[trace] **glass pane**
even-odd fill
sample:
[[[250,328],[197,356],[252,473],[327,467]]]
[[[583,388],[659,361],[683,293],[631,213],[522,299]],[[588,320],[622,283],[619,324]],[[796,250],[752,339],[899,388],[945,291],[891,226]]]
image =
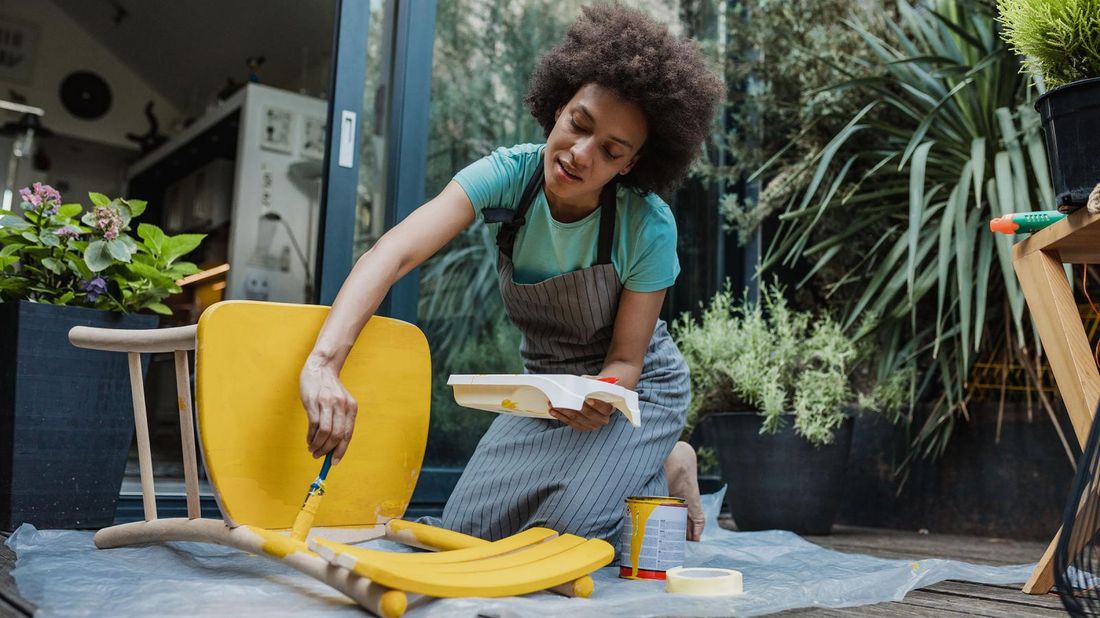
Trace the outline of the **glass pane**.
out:
[[[390,38],[386,32],[386,12],[393,4],[384,0],[371,0],[366,69],[364,80],[364,94],[360,125],[361,139],[353,258],[356,259],[369,249],[384,231],[385,214],[385,172],[386,76],[381,69],[389,60],[382,57],[382,50],[389,47],[385,44]]]

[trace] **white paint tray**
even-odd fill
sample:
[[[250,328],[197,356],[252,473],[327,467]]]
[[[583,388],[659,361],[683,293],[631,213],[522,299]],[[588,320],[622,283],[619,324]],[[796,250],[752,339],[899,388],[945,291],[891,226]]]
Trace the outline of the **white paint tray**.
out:
[[[624,387],[591,378],[565,374],[538,375],[530,374],[486,374],[482,375],[456,374],[449,377],[447,384],[453,387],[455,400],[461,406],[494,412],[548,419],[554,418],[548,413],[551,407],[579,410],[587,398],[607,402],[624,414],[633,426],[638,427],[641,421],[637,393]]]

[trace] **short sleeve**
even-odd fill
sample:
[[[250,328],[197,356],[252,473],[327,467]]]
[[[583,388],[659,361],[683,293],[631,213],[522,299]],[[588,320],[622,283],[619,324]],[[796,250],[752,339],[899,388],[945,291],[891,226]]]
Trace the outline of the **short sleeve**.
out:
[[[472,163],[454,176],[454,180],[462,187],[473,205],[476,215],[480,216],[483,209],[496,207],[516,208],[525,185],[525,181],[533,170],[532,163],[541,160],[539,153],[542,146],[530,145],[521,145],[510,148],[499,148],[490,154]]]
[[[674,218],[669,208],[666,206],[650,211],[636,237],[638,251],[632,258],[626,275],[623,280],[623,284],[626,289],[636,292],[651,292],[665,289],[673,285],[680,271],[680,267],[677,252],[677,232]]]

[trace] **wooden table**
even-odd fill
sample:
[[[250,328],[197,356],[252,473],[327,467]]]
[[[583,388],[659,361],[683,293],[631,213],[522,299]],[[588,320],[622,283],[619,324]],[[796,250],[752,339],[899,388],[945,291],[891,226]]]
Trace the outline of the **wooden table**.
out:
[[[1014,246],[1013,264],[1034,322],[1079,443],[1083,447],[1091,426],[1094,413],[1100,400],[1100,376],[1063,264],[1100,264],[1100,215],[1091,215],[1083,208],[1064,219],[1030,236]],[[1061,529],[1051,542],[1022,591],[1032,594],[1044,594],[1053,587],[1053,555],[1061,533]]]

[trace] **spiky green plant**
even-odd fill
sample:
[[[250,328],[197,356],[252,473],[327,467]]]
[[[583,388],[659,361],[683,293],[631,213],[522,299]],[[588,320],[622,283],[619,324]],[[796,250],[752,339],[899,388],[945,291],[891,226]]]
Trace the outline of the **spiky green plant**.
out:
[[[918,7],[897,1],[898,20],[888,22],[892,37],[877,37],[858,23],[849,23],[874,53],[880,74],[838,85],[865,104],[818,154],[813,175],[787,205],[765,265],[811,263],[807,280],[816,274],[830,301],[843,312],[842,326],[853,329],[870,314],[878,317],[878,326],[871,332],[879,346],[880,376],[904,365],[921,368],[923,375],[916,396],[935,393],[933,410],[917,429],[915,444],[924,455],[941,453],[970,395],[965,386],[978,352],[988,352],[993,334],[1009,349],[1027,348],[1035,336],[1024,320],[1024,301],[1011,264],[1011,237],[991,235],[985,224],[993,216],[1053,207],[1044,146],[1017,57],[1001,42],[991,8],[980,2],[946,1]],[[853,242],[874,239],[860,255],[852,255]]]
[[[1002,35],[1012,48],[1025,57],[1029,69],[1042,77],[1046,86],[1052,88],[1085,78],[1100,77],[1100,3],[1096,0],[997,0],[1002,25]]]

